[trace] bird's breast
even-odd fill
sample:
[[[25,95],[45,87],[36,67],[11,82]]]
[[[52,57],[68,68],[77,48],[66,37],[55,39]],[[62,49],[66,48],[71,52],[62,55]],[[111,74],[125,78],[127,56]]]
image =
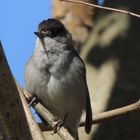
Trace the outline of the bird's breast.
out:
[[[63,78],[59,79],[54,78],[56,77],[51,76],[47,86],[47,90],[46,93],[47,93],[46,97],[46,101],[45,102],[46,106],[50,107],[51,110],[55,110],[53,111],[57,114],[56,112],[61,112],[62,114],[70,111],[77,107],[77,109],[82,110],[84,104],[84,100],[85,100],[82,93],[82,88],[80,84],[71,76],[64,75]]]

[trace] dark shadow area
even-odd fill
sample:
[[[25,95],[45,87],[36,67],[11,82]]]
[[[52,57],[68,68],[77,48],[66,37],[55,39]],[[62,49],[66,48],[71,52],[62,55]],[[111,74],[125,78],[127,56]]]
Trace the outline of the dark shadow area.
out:
[[[140,18],[130,17],[131,24],[130,27],[127,32],[127,37],[122,39],[123,38],[115,38],[111,44],[107,47],[106,48],[102,48],[98,45],[93,48],[88,55],[87,59],[94,67],[98,68],[105,62],[110,59],[115,58],[118,60],[119,64],[119,68],[117,72],[117,79],[110,97],[106,110],[109,110],[124,106],[135,102],[139,100],[140,98]],[[140,132],[139,134],[140,126],[140,112],[137,112],[119,119],[100,124],[100,125],[95,134],[93,137],[93,140],[139,140],[140,138]],[[140,1],[135,2],[131,0],[116,1],[114,2],[110,0],[107,1],[111,3],[109,6],[113,6],[114,8],[116,3],[122,4],[128,7],[134,7],[129,9],[131,11],[139,13],[140,13]]]

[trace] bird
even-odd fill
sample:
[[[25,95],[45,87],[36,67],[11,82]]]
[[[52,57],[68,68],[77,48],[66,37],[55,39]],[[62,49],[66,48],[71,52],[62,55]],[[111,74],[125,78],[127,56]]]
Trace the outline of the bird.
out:
[[[75,140],[79,140],[78,132],[78,128],[83,111],[85,111],[86,116],[85,119],[85,132],[90,133],[92,126],[92,110],[90,100],[90,96],[87,84],[86,75],[86,68],[84,63],[77,52],[74,48],[74,44],[72,39],[72,35],[60,20],[53,18],[49,18],[49,19],[41,21],[38,26],[37,32],[34,32],[37,38],[36,37],[35,49],[32,55],[26,64],[25,69],[25,86],[28,91],[38,98],[43,105],[55,116],[56,116],[62,120],[64,119],[63,125],[74,138]]]

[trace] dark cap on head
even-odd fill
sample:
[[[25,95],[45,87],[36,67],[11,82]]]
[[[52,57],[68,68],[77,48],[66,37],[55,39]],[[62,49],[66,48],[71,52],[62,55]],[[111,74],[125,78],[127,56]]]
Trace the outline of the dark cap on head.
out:
[[[57,36],[59,34],[60,36],[63,32],[67,31],[66,30],[63,24],[58,20],[51,18],[47,20],[44,20],[40,23],[38,27],[38,31],[40,32],[44,31],[42,32],[48,32],[49,31],[50,32],[50,36],[53,37]]]

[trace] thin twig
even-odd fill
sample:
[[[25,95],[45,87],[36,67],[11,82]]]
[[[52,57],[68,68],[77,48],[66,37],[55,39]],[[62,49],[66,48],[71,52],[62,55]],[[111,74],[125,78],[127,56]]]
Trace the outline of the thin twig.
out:
[[[140,111],[140,101],[137,101],[137,102],[130,105],[127,105],[127,106],[116,109],[109,111],[104,112],[102,113],[94,114],[93,120],[92,123],[95,124],[102,123],[106,121],[109,121],[113,119],[119,119],[126,116],[127,115],[133,113],[131,112],[135,112]],[[51,131],[52,129],[50,127],[46,129],[43,124],[39,124],[40,127],[42,131]],[[80,123],[80,127],[86,126],[85,125],[85,121],[83,120],[82,119]]]
[[[95,114],[93,119],[92,123],[95,124],[101,123],[109,120],[116,119],[123,117],[125,117],[127,115],[133,113],[131,112],[135,112],[140,111],[140,100],[138,101],[137,102],[130,105],[128,105],[124,107],[118,108],[110,111],[102,112],[104,113]],[[83,119],[80,124],[80,126],[85,126],[85,122]]]
[[[106,10],[117,12],[130,15],[136,17],[140,18],[140,15],[129,11],[118,9],[109,7],[101,6],[94,4],[92,4],[85,2],[77,0],[61,0],[59,1],[68,2],[75,3],[84,5],[97,8],[101,9]]]

